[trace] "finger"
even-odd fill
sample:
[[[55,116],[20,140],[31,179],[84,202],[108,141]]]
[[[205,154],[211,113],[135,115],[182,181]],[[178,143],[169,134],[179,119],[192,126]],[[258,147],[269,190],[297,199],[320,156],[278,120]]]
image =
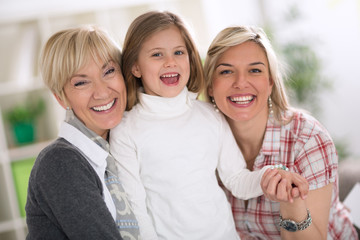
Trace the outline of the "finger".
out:
[[[279,183],[277,187],[277,191],[276,195],[277,201],[282,201],[287,202],[288,200],[288,194],[287,189],[288,181],[285,179],[281,179],[281,181]]]
[[[298,198],[300,195],[299,189],[297,187],[293,187],[295,188],[292,188],[291,193],[292,197],[294,198]]]
[[[298,174],[293,174],[293,182],[297,187],[300,193],[302,199],[306,199],[307,196],[309,191],[309,185],[306,179],[300,175]]]
[[[281,179],[281,175],[280,177],[279,174],[277,174],[273,176],[273,174],[270,175],[272,176],[271,178],[268,182],[267,186],[262,187],[264,195],[269,199],[272,200],[276,200],[276,187],[273,187],[274,183],[272,182],[276,182],[275,186]]]
[[[267,169],[263,175],[262,179],[261,180],[261,186],[266,189],[267,189],[268,186],[270,181],[278,172],[276,169]]]
[[[277,187],[279,183],[281,180],[281,175],[279,174],[277,174],[271,178],[267,187],[267,193],[271,195],[272,197],[271,201],[276,199]]]
[[[291,203],[293,202],[293,198],[291,192],[292,188],[291,181],[287,181],[286,184],[286,190],[288,197],[289,202]],[[285,178],[284,180],[286,180]]]

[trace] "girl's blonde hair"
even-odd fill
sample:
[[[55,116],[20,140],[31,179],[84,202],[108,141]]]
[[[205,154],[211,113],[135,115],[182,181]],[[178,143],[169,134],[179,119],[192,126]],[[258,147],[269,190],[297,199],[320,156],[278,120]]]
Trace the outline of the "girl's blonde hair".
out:
[[[154,33],[167,29],[172,26],[174,26],[178,28],[185,42],[186,47],[189,54],[190,68],[190,78],[187,84],[188,89],[193,92],[205,92],[205,81],[203,72],[203,68],[200,56],[192,38],[183,21],[176,15],[170,12],[151,11],[137,17],[131,24],[126,35],[123,47],[122,64],[122,70],[126,84],[128,100],[127,103],[127,110],[130,110],[134,105],[138,103],[138,98],[137,94],[138,90],[142,85],[141,79],[135,77],[132,73],[132,67],[137,61],[142,44]]]
[[[119,47],[105,31],[93,25],[79,27],[62,30],[52,35],[48,40],[43,49],[40,59],[40,69],[43,80],[46,86],[56,95],[62,100],[66,101],[63,89],[65,85],[77,71],[81,69],[91,58],[97,61],[101,61],[105,62],[113,61],[119,64],[121,63],[121,51]]]
[[[211,87],[216,64],[216,63],[223,53],[231,47],[250,41],[254,42],[260,46],[264,51],[268,60],[270,77],[274,84],[271,95],[270,96],[272,100],[272,105],[275,119],[280,122],[286,122],[291,119],[286,119],[285,112],[291,110],[285,90],[283,80],[283,75],[279,61],[271,45],[270,41],[265,33],[261,28],[248,26],[236,26],[226,28],[219,33],[212,42],[208,50],[205,62],[204,69],[207,90]],[[209,100],[209,97],[206,93],[206,99]]]

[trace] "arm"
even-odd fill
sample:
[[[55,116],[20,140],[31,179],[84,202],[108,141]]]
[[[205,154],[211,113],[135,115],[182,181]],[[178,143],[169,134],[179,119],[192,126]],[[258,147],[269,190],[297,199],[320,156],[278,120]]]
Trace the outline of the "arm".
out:
[[[230,190],[235,197],[242,199],[248,199],[256,197],[262,195],[263,193],[260,182],[265,171],[268,167],[263,168],[259,171],[249,171],[246,167],[246,163],[228,124],[224,118],[221,118],[220,126],[220,136],[219,140],[220,146],[220,151],[219,160],[217,168],[220,178],[225,187]]]
[[[280,205],[280,213],[284,219],[291,219],[297,222],[303,221],[306,217],[307,213],[306,209],[309,209],[312,219],[312,224],[306,229],[302,231],[298,231],[293,233],[285,230],[286,229],[281,229],[281,235],[282,239],[327,239],[327,234],[328,220],[330,208],[333,185],[330,183],[324,187],[314,190],[310,191],[306,200],[303,200],[300,198],[295,199],[293,203],[289,203],[283,202]]]
[[[302,168],[298,171],[309,180],[310,189],[312,189],[305,200],[301,198],[295,198],[293,203],[287,202],[280,202],[280,213],[284,219],[290,219],[299,222],[303,221],[306,217],[306,209],[309,209],[312,219],[312,224],[305,230],[294,232],[289,232],[284,229],[281,229],[281,235],[282,239],[326,239],[327,233],[328,221],[331,203],[331,199],[333,190],[333,183],[336,175],[337,163],[337,159],[335,147],[331,140],[326,134],[321,134],[321,133],[310,138],[297,155],[295,162],[300,163],[298,166]],[[286,184],[281,180],[274,192],[281,197],[286,195]],[[272,181],[279,181],[274,178]],[[272,185],[274,186],[277,184],[273,182]]]
[[[118,169],[118,174],[130,202],[139,225],[140,232],[142,239],[158,239],[153,223],[147,211],[146,198],[146,193],[140,177],[140,164],[137,158],[136,148],[132,141],[129,138],[124,128],[120,125],[111,130],[110,141],[110,152],[116,160],[116,164]]]
[[[32,235],[33,239],[45,237],[37,235],[43,233],[48,239],[64,234],[70,239],[121,239],[114,220],[111,215],[102,197],[102,185],[97,175],[93,169],[80,153],[73,149],[56,147],[38,159],[39,163],[36,173],[33,177],[33,182],[32,186],[35,190],[35,195],[36,199],[32,199],[42,210],[49,220],[48,223],[56,226],[62,233],[47,230],[46,226],[36,224],[36,221],[41,220],[39,216],[31,216],[35,223],[30,225],[33,227]],[[53,230],[55,228],[48,228]]]

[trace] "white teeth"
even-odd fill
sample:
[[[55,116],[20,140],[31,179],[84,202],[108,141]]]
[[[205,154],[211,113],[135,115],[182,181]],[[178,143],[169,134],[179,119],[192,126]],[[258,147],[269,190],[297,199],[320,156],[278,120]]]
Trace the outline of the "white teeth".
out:
[[[237,103],[238,104],[246,104],[253,100],[254,96],[240,96],[236,97],[231,97],[230,100]]]
[[[113,101],[106,105],[101,106],[97,107],[93,107],[92,109],[96,111],[105,111],[111,108],[113,105],[115,101],[115,98]]]
[[[167,74],[160,76],[165,78],[168,77],[166,78],[172,77],[176,77],[180,74]]]

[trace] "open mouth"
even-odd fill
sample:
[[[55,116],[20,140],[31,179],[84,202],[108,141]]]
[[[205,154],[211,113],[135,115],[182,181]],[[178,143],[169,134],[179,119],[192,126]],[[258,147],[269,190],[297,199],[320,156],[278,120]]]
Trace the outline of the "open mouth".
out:
[[[172,85],[176,84],[179,80],[180,75],[176,73],[177,74],[165,74],[161,76],[160,77],[161,81],[165,84],[168,85]]]
[[[113,100],[113,101],[105,105],[93,107],[90,109],[94,109],[92,110],[99,112],[106,111],[112,108],[114,105],[116,101],[116,99]]]
[[[228,97],[229,100],[234,103],[241,105],[245,105],[251,103],[255,98],[255,96],[253,95],[249,95],[245,96],[241,96],[233,97]]]

